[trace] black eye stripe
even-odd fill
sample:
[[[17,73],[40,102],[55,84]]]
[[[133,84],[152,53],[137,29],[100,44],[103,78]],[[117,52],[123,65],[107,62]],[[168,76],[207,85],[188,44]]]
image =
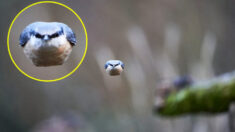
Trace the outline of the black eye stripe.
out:
[[[114,66],[118,66],[120,64],[109,64],[107,65]]]
[[[48,36],[51,38],[55,38],[59,36],[59,33],[55,33],[51,35]]]
[[[51,35],[49,35],[50,38],[54,38],[58,37],[63,34],[63,30],[62,30],[60,31],[59,31]]]
[[[45,36],[38,33],[36,33],[35,36],[37,38],[43,38]]]
[[[55,33],[51,35],[48,35],[49,38],[54,38],[59,37],[62,33],[63,35],[63,30],[60,31]],[[35,36],[37,38],[41,38],[39,39],[44,38],[45,35],[41,35],[40,33],[34,32],[32,30],[31,34]]]

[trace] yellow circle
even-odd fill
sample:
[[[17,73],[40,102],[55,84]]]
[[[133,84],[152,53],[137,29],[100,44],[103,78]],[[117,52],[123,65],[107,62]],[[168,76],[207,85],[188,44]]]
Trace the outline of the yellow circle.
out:
[[[61,3],[53,1],[41,1],[39,2],[34,3],[30,5],[29,5],[20,11],[15,17],[11,23],[10,27],[8,31],[7,40],[7,45],[8,51],[10,58],[15,66],[21,73],[30,78],[37,81],[46,82],[53,82],[61,80],[69,76],[75,72],[79,67],[82,63],[86,55],[88,44],[88,38],[86,28],[82,20],[78,14],[69,7]],[[86,43],[85,50],[83,56],[81,60],[78,64],[71,72],[66,75],[62,77],[50,80],[45,80],[36,78],[29,75],[19,68],[17,64],[15,62],[13,58],[11,53],[9,44],[9,40],[11,29],[15,21],[19,16],[22,13],[27,9],[35,5],[41,4],[44,3],[51,3],[60,5],[66,8],[72,12],[78,19],[81,23],[83,27],[85,33]]]

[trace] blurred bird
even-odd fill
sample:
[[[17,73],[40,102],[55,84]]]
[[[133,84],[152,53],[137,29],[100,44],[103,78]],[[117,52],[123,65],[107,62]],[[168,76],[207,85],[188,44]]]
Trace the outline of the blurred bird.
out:
[[[75,33],[65,24],[57,22],[34,22],[26,27],[22,32],[19,39],[19,44],[24,48],[24,52],[27,57],[28,58],[32,61],[35,66],[47,66],[62,65],[68,58],[72,50],[72,47],[76,45],[77,40],[76,39]]]
[[[189,76],[183,76],[176,78],[173,82],[173,86],[178,90],[184,89],[185,88],[193,83],[193,79]]]
[[[191,77],[189,76],[181,76],[173,80],[164,80],[159,83],[158,83],[156,91],[156,94],[154,107],[154,111],[160,111],[163,107],[164,109],[165,104],[165,100],[171,93],[179,91],[186,88],[194,83],[193,82],[193,81]]]
[[[105,69],[108,74],[112,76],[120,75],[124,68],[124,63],[122,61],[118,60],[110,60],[108,61],[107,61],[105,65]]]

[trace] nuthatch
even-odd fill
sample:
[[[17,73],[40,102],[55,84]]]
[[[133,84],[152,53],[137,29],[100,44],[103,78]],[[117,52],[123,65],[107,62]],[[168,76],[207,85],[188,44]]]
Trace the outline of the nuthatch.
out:
[[[108,74],[112,76],[119,75],[120,75],[124,68],[124,63],[122,61],[118,60],[111,60],[107,61],[105,65],[105,69]]]
[[[171,93],[179,91],[186,88],[194,83],[193,82],[193,81],[191,77],[189,76],[182,76],[180,77],[179,77],[174,80],[165,80],[161,82],[157,85],[155,101],[154,107],[154,111],[158,111],[162,109],[165,105],[165,100]]]
[[[62,65],[68,58],[72,50],[72,47],[76,45],[77,40],[76,39],[75,33],[65,24],[57,22],[34,22],[26,27],[22,32],[19,39],[19,45],[23,47],[25,55],[32,61],[35,66],[47,66]]]

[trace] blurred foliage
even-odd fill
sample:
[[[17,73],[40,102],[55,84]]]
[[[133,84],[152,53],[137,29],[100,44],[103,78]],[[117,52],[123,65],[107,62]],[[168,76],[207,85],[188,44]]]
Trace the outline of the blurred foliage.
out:
[[[175,116],[184,114],[188,114],[205,113],[212,114],[224,112],[228,112],[230,105],[235,99],[235,72],[228,74],[226,74],[218,78],[199,84],[195,84],[177,92],[175,92],[170,95],[166,99],[164,107],[155,112],[159,112],[160,115],[167,116]]]

